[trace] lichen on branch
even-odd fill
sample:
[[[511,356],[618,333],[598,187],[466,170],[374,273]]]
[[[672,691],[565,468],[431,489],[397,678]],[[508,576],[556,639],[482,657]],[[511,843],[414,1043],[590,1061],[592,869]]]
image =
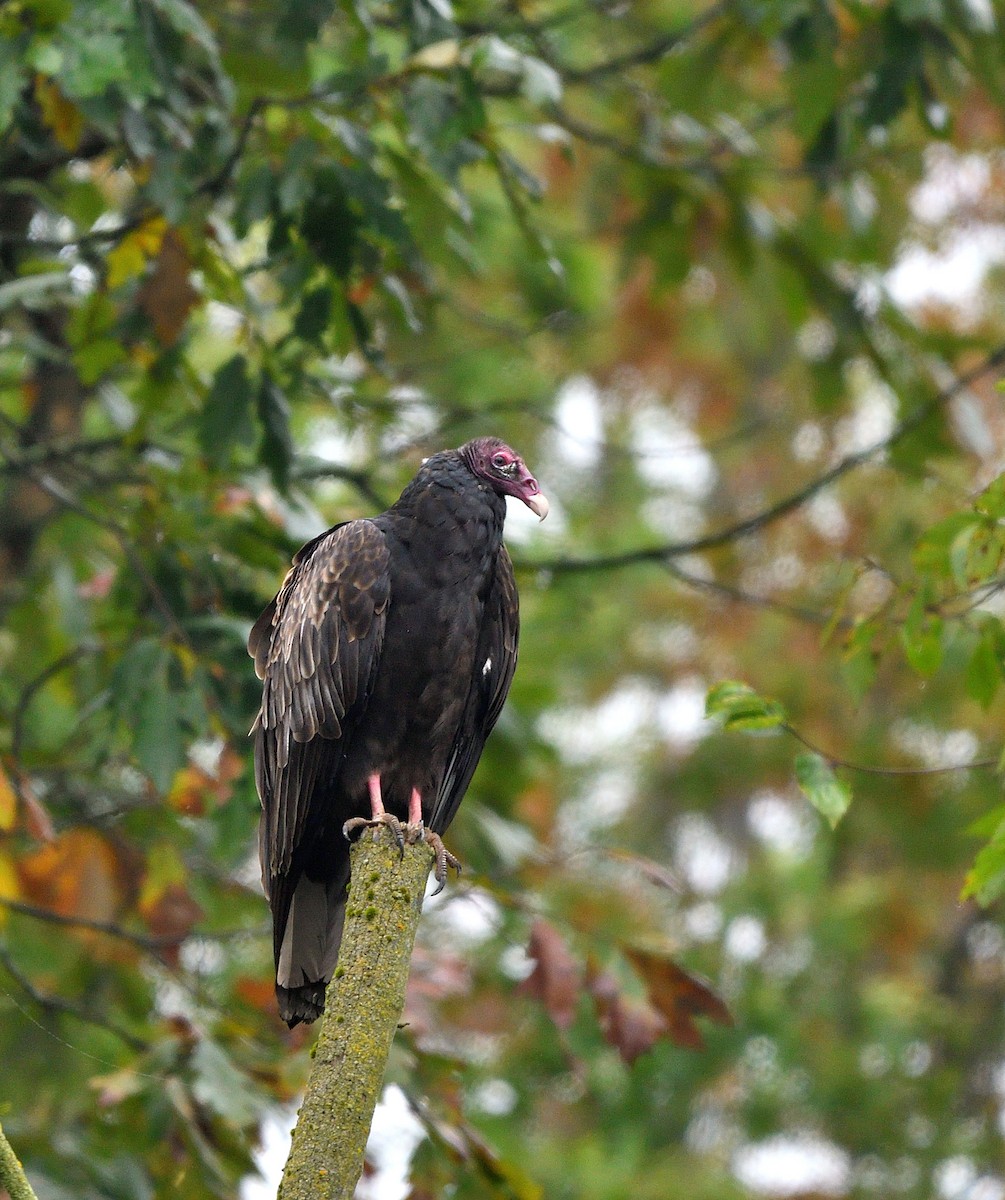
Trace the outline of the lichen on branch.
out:
[[[279,1192],[280,1200],[351,1200],[362,1171],[367,1139],[393,1038],[402,1012],[412,950],[433,851],[424,843],[406,846],[402,855],[387,828],[378,829],[373,837],[366,833],[352,846],[350,888],[338,965],[328,989],[312,1069]]]

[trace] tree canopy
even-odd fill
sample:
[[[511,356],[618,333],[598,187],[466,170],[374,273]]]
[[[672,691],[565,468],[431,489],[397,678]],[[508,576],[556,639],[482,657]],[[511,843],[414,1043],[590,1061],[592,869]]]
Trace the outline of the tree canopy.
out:
[[[333,522],[383,509],[426,453],[490,432],[520,450],[553,504],[545,527],[514,511],[507,526],[522,596],[521,659],[510,700],[448,840],[467,870],[423,916],[403,1029],[389,1069],[426,1131],[411,1164],[411,1196],[586,1198],[822,1194],[1002,1198],[1005,810],[998,767],[1003,745],[1003,465],[1005,10],[993,0],[637,0],[388,0],[9,0],[0,10],[0,1116],[41,1197],[237,1196],[266,1112],[298,1095],[309,1068],[310,1031],[287,1032],[274,1010],[268,919],[255,861],[257,809],[246,733],[260,695],[244,639],[298,545]]]

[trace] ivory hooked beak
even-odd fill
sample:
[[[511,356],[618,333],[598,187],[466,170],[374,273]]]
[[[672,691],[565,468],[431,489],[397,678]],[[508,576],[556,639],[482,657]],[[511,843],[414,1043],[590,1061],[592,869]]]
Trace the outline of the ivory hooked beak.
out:
[[[539,518],[542,521],[547,517],[550,507],[549,503],[544,493],[538,492],[526,498],[526,504]]]

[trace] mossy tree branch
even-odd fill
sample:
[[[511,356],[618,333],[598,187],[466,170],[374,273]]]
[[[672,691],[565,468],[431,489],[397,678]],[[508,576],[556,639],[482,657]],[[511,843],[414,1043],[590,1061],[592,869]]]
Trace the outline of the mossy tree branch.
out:
[[[433,860],[432,850],[424,843],[406,846],[403,857],[386,827],[372,838],[364,834],[351,849],[351,882],[338,966],[329,986],[312,1069],[279,1192],[279,1200],[351,1200],[362,1171],[366,1144],[393,1037],[403,1009],[410,961],[428,873]]]
[[[11,1200],[36,1200],[36,1196],[25,1174],[21,1163],[0,1126],[0,1187],[5,1188]]]

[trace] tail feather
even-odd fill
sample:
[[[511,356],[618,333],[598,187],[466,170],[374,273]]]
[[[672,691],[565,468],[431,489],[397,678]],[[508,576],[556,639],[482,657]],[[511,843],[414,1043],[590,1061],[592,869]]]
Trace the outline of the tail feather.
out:
[[[344,922],[347,880],[342,876],[328,881],[313,881],[304,874],[299,879],[291,897],[280,941],[277,937],[276,965],[277,969],[276,993],[281,1016],[291,1028],[302,1021],[309,1023],[318,1018],[324,1010],[325,990],[336,966]]]

